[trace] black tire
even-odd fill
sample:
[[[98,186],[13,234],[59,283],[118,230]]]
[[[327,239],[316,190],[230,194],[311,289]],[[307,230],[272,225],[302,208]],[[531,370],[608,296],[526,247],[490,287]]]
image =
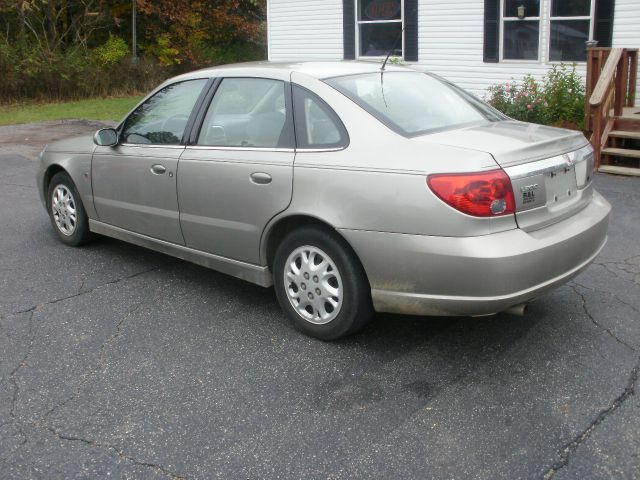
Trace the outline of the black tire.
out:
[[[56,233],[62,242],[68,245],[75,246],[79,246],[88,243],[92,237],[89,229],[88,218],[80,196],[72,180],[66,172],[59,172],[54,175],[49,183],[47,191],[46,203],[52,225]],[[75,209],[75,222],[69,216],[64,219],[69,223],[65,223],[60,227],[55,219],[60,213],[54,211],[54,192],[61,187],[67,190],[71,196],[71,204]],[[64,225],[72,226],[65,231]]]
[[[277,297],[282,308],[292,320],[298,329],[310,336],[324,340],[334,340],[355,333],[366,325],[371,319],[373,315],[370,286],[363,268],[350,246],[333,230],[316,226],[306,226],[289,233],[283,240],[276,251],[274,261],[274,284]],[[338,310],[327,315],[336,315],[325,323],[315,323],[310,319],[303,317],[294,306],[295,299],[290,300],[288,291],[295,284],[294,293],[298,293],[296,282],[285,281],[285,270],[291,262],[289,257],[301,248],[306,246],[315,248],[326,254],[337,269],[338,275],[328,280],[341,287],[341,296]],[[324,288],[321,281],[319,285],[315,284],[305,287],[305,293],[300,290],[300,294],[311,295],[316,287]],[[325,290],[318,299],[322,305],[322,297],[328,295]],[[329,305],[324,302],[324,313]],[[311,311],[316,312],[315,307],[308,307]],[[311,284],[315,275],[307,281]],[[315,321],[326,321],[317,317]],[[303,302],[298,302],[301,308]]]

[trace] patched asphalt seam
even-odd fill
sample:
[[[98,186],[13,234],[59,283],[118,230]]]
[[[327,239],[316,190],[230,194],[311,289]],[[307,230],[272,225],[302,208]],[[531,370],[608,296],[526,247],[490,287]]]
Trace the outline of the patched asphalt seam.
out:
[[[560,459],[551,466],[543,476],[543,480],[548,480],[554,477],[557,472],[568,465],[571,456],[578,448],[583,443],[589,438],[592,433],[607,417],[613,413],[627,400],[629,396],[634,395],[640,369],[640,356],[637,362],[630,374],[626,387],[623,391],[612,403],[609,407],[601,411],[588,426],[560,451]]]
[[[610,336],[619,343],[632,351],[637,351],[634,347],[618,337],[613,331],[606,327],[605,327],[598,322],[591,313],[588,308],[586,299],[585,295],[581,293],[578,289],[578,287],[588,289],[588,288],[574,282],[567,285],[580,297],[581,301],[582,308],[586,316],[590,319],[593,324],[601,330],[606,332]],[[626,305],[628,305],[624,302],[621,302]],[[636,309],[634,307],[630,306],[631,308]],[[614,296],[614,298],[618,298]]]

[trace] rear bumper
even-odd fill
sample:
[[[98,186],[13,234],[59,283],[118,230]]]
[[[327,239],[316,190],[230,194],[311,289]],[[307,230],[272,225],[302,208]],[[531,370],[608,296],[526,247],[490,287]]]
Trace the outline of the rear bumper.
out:
[[[443,315],[466,316],[485,315],[503,311],[514,305],[528,301],[567,281],[588,266],[603,248],[607,240],[610,204],[595,191],[591,202],[582,210],[569,218],[543,229],[527,233],[519,229],[475,237],[436,237],[341,229],[340,233],[349,241],[362,262],[371,284],[375,311],[419,315]]]

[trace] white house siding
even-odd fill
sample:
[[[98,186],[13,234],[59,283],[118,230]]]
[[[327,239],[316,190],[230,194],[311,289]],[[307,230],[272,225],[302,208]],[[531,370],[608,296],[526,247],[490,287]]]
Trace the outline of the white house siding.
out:
[[[484,3],[480,0],[420,0],[419,5],[419,62],[429,70],[446,78],[466,89],[482,96],[488,87],[494,84],[507,82],[512,78],[519,80],[526,74],[532,74],[536,79],[541,79],[551,66],[544,62],[505,61],[498,63],[483,63],[483,37]],[[546,45],[548,36],[547,22],[543,20],[540,25],[541,45]],[[541,0],[541,15],[544,19],[548,13],[549,5],[548,0]],[[580,73],[584,75],[585,68],[580,66]],[[544,49],[541,54],[546,55]]]
[[[282,60],[320,59],[327,60],[341,59],[343,55],[343,37],[342,0],[267,0],[269,60],[275,61]]]
[[[616,0],[614,15],[614,25],[612,43],[613,47],[640,48],[640,0]],[[639,75],[636,90],[636,105],[640,105],[640,77]]]
[[[483,63],[483,36],[484,2],[480,0],[419,0],[419,65],[450,80],[482,97],[490,85],[520,79],[530,73],[539,81],[553,64],[548,61],[548,21],[550,0],[541,0],[540,51],[541,60],[536,62],[520,61],[503,61],[499,63]],[[343,59],[342,16],[342,0],[268,0],[269,60],[328,59]],[[621,47],[640,47],[640,0],[616,0],[613,39],[613,45]],[[584,77],[586,69],[585,63],[579,63],[576,70]]]

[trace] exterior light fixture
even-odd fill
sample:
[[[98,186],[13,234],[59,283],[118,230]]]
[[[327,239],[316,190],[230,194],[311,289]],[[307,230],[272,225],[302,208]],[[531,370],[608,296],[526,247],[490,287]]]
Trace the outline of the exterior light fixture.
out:
[[[517,17],[520,19],[524,19],[525,17],[525,6],[523,5],[521,5],[517,7]]]

